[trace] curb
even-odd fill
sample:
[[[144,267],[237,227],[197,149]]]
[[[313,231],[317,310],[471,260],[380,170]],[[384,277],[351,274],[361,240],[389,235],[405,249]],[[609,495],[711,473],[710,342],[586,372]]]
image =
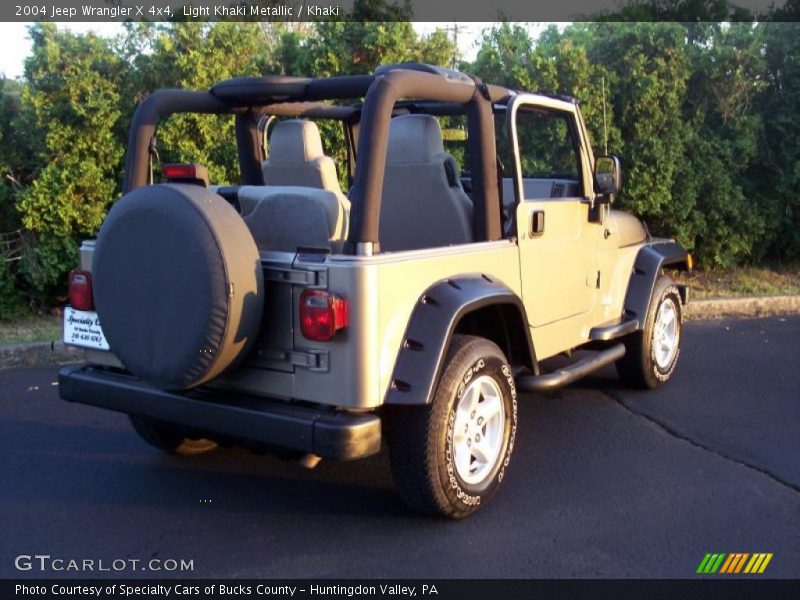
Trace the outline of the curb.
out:
[[[19,344],[0,345],[0,370],[27,366],[54,365],[81,362],[84,358],[84,351],[75,347],[67,346],[60,341],[48,341]]]
[[[758,317],[782,314],[800,314],[800,295],[789,295],[787,296],[771,296],[700,300],[690,300],[685,310],[685,314],[688,319],[710,319],[726,317]]]
[[[698,320],[728,317],[758,317],[782,314],[800,314],[800,295],[791,295],[700,300],[690,300],[685,310],[685,317],[690,320]],[[27,366],[54,365],[82,362],[84,358],[84,351],[76,347],[68,346],[59,341],[18,344],[0,345],[0,370]]]

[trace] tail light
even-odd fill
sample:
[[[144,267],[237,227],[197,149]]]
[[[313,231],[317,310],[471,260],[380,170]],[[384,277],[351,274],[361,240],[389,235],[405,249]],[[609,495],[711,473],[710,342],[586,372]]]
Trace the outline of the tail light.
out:
[[[300,326],[302,335],[309,340],[320,341],[328,341],[332,339],[337,331],[348,326],[348,304],[346,299],[340,298],[325,290],[307,289],[300,296]]]
[[[68,292],[70,305],[77,310],[88,311],[94,308],[93,300],[92,281],[91,272],[80,269],[74,269],[69,273],[68,282]]]
[[[201,185],[208,188],[210,183],[208,172],[204,166],[199,164],[181,163],[172,163],[166,164],[162,167],[162,177],[168,181],[180,183],[187,183]]]

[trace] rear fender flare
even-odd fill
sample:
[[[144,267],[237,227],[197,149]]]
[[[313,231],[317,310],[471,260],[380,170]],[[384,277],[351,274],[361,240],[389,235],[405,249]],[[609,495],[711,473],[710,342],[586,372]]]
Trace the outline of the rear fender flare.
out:
[[[525,309],[518,295],[503,283],[486,275],[466,275],[440,281],[433,285],[421,295],[409,321],[397,359],[384,403],[395,405],[424,405],[430,403],[442,372],[450,342],[461,320],[470,313],[495,305],[517,311],[526,333],[531,365],[536,366],[536,361]]]

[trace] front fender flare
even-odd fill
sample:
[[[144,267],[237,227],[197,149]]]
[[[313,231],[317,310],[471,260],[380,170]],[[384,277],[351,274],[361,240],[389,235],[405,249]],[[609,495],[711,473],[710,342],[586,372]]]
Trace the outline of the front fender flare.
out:
[[[430,403],[443,368],[448,346],[459,322],[465,315],[490,305],[510,305],[519,311],[526,331],[531,360],[535,363],[534,351],[524,307],[518,295],[503,283],[486,275],[467,275],[440,281],[433,285],[420,297],[409,321],[395,365],[391,381],[385,399],[385,404],[402,405],[422,405]]]
[[[639,329],[643,329],[651,297],[661,268],[669,266],[683,270],[688,270],[688,253],[681,245],[672,240],[653,239],[639,250],[629,282],[624,304],[625,318],[638,319],[639,323]]]

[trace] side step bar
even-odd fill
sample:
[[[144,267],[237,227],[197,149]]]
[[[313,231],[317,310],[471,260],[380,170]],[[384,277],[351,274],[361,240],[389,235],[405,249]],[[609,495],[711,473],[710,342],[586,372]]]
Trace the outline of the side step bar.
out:
[[[567,385],[589,374],[594,371],[623,357],[626,350],[624,344],[618,344],[592,356],[581,360],[575,363],[543,375],[529,375],[516,378],[516,383],[518,390],[524,392],[536,392],[551,391]]]

